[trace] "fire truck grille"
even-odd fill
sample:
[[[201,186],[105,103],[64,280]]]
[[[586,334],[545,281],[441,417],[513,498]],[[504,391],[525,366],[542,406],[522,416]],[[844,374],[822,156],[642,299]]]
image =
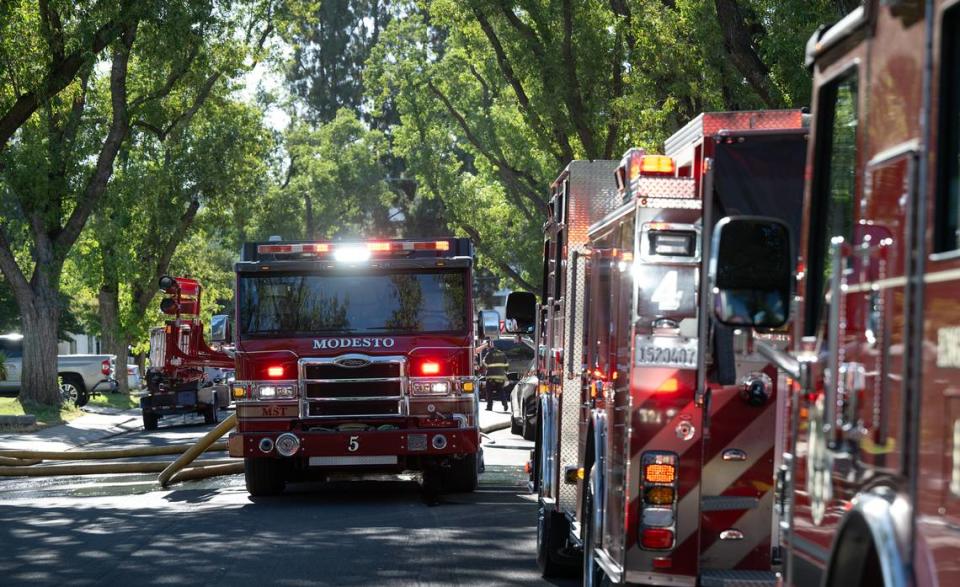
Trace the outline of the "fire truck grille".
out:
[[[395,400],[382,400],[378,401],[346,402],[309,402],[309,417],[339,416],[396,415],[400,414],[400,402]]]
[[[350,416],[394,416],[403,414],[404,399],[403,378],[404,357],[370,357],[353,355],[329,359],[303,359],[302,366],[304,395],[302,409],[306,417],[331,418]]]
[[[351,382],[319,383],[306,384],[306,397],[310,399],[325,398],[361,398],[395,397],[401,395],[401,386],[399,381],[390,381],[373,383],[355,381]]]
[[[368,378],[397,378],[401,376],[401,363],[371,363],[364,366],[355,368],[343,367],[334,363],[326,363],[324,364],[308,364],[304,366],[304,374],[306,379],[338,379],[349,378],[353,379]]]

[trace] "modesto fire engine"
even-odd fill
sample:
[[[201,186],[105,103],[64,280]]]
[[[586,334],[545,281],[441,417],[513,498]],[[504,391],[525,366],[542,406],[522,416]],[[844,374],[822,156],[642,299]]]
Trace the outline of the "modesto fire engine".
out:
[[[555,182],[545,232],[543,297],[535,310],[528,297],[508,300],[508,317],[523,327],[523,316],[532,316],[541,346],[539,436],[532,470],[539,496],[538,561],[545,575],[563,573],[582,555],[584,584],[593,585],[605,577],[612,582],[657,585],[776,585],[780,540],[773,512],[781,443],[782,383],[770,361],[753,351],[754,336],[764,336],[773,345],[786,346],[786,331],[739,332],[710,320],[704,259],[710,248],[710,218],[732,213],[774,215],[799,226],[807,132],[800,110],[702,114],[667,141],[668,157],[631,149],[621,161],[573,161]]]
[[[786,492],[781,510],[787,553],[787,582],[794,585],[857,586],[950,586],[960,584],[960,253],[960,6],[952,1],[868,0],[831,28],[818,30],[808,45],[807,58],[814,75],[813,114],[799,258],[782,245],[787,228],[773,219],[734,217],[722,221],[711,261],[716,315],[724,321],[743,328],[768,325],[773,315],[794,307],[793,338],[789,353],[757,344],[793,382],[787,414],[789,421],[784,457]]]
[[[236,268],[235,356],[237,380],[231,392],[237,403],[237,431],[229,436],[230,456],[244,457],[247,489],[254,496],[280,493],[288,480],[339,474],[422,472],[425,484],[447,491],[471,491],[476,487],[480,464],[477,401],[473,359],[474,323],[472,316],[472,246],[468,239],[450,238],[435,240],[383,240],[367,242],[275,242],[246,244]]]

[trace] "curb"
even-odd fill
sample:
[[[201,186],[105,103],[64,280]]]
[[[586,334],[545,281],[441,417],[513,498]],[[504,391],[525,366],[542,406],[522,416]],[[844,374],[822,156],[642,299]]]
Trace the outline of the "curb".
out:
[[[36,417],[33,415],[4,415],[0,417],[0,430],[7,430],[13,432],[27,431],[36,425]]]

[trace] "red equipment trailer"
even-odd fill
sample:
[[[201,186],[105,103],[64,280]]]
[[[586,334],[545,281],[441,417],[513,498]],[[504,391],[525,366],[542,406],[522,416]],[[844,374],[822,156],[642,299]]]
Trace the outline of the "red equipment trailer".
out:
[[[200,283],[191,278],[163,276],[159,281],[160,290],[168,296],[161,300],[160,308],[164,313],[174,315],[174,319],[166,321],[164,326],[152,330],[150,340],[150,366],[146,372],[147,394],[140,398],[144,430],[156,430],[160,418],[174,414],[201,413],[207,423],[219,422],[219,410],[229,404],[229,392],[226,386],[214,384],[204,378],[204,367],[233,368],[234,360],[229,354],[209,348],[204,339],[203,324],[199,319],[202,289]]]

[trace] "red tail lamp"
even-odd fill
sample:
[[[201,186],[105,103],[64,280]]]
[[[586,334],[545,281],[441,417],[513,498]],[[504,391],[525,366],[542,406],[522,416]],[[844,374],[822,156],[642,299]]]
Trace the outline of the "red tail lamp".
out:
[[[284,377],[284,367],[281,365],[274,366],[267,366],[267,377],[277,379]]]
[[[439,375],[441,371],[441,366],[439,362],[432,360],[424,360],[419,365],[419,369],[420,375],[427,376],[435,375]]]
[[[110,371],[110,361],[108,360],[103,360],[101,364],[101,373],[105,375],[109,375]]]
[[[673,530],[658,528],[646,528],[642,530],[641,541],[643,547],[649,549],[657,549],[661,550],[673,547],[674,535]]]

